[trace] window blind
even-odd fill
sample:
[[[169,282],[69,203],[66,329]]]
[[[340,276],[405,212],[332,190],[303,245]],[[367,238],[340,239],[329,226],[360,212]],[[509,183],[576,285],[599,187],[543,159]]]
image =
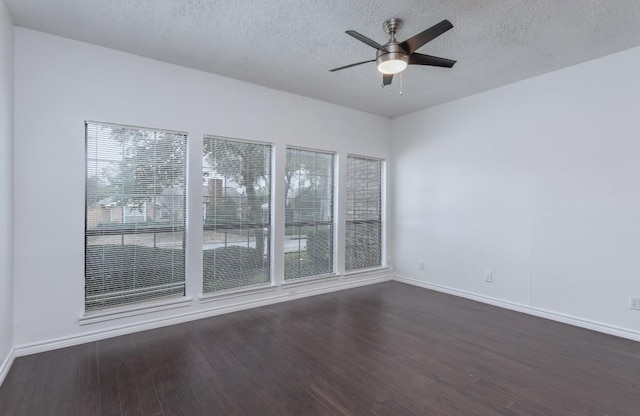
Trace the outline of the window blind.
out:
[[[85,311],[91,311],[165,298],[184,296],[185,286],[185,226],[186,134],[182,133],[92,122],[85,122],[86,147],[85,274]]]
[[[382,262],[382,232],[381,228],[382,220],[381,212],[382,202],[382,172],[383,164],[381,160],[352,156],[347,156],[346,230],[345,251],[345,270],[350,271],[380,266]]]
[[[270,267],[270,247],[271,226],[270,222],[271,180],[271,160],[272,146],[267,144],[239,141],[205,135],[204,141],[202,202],[203,207],[203,293],[268,284],[271,282]]]
[[[334,273],[334,268],[334,157],[332,153],[292,148],[287,148],[285,176],[285,254],[285,281]]]

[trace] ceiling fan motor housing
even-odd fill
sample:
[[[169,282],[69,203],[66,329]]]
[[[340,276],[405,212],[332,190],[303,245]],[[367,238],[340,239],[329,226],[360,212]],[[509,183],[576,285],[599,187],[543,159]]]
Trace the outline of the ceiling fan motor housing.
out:
[[[408,64],[409,56],[405,50],[396,42],[390,42],[384,45],[385,49],[389,52],[378,50],[376,56],[376,63],[379,67],[383,63],[392,60],[399,60],[404,62]]]

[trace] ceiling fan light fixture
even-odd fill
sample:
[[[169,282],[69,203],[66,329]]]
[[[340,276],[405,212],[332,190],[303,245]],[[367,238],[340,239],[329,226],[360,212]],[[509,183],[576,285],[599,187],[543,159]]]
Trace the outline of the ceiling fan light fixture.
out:
[[[397,59],[388,59],[390,60],[383,61],[378,64],[378,71],[384,74],[396,74],[405,70],[408,64],[405,60]]]
[[[397,42],[393,41],[384,45],[386,51],[378,51],[376,59],[377,68],[382,74],[391,75],[399,73],[407,68],[409,59],[409,55],[399,46]]]

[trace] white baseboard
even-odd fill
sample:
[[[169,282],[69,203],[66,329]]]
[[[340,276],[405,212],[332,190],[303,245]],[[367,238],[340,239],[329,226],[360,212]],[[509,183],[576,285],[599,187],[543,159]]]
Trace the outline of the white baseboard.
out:
[[[527,314],[583,328],[640,342],[640,333],[622,328],[591,321],[563,314],[521,304],[506,301],[448,287],[424,282],[409,278],[395,275],[393,280],[400,282],[472,300]]]
[[[219,306],[212,305],[212,307],[202,310],[174,315],[169,317],[153,319],[129,325],[116,326],[106,329],[34,343],[16,346],[13,351],[14,357],[19,357],[77,345],[133,333],[177,324],[224,314],[278,303],[331,292],[389,281],[394,278],[390,273],[361,279],[347,279],[335,284],[328,286],[306,288],[301,286],[296,287],[295,293],[281,291],[274,295],[265,298],[246,301],[240,301],[231,305]]]
[[[16,356],[15,353],[15,349],[11,349],[8,355],[5,359],[0,366],[0,387],[7,376]]]

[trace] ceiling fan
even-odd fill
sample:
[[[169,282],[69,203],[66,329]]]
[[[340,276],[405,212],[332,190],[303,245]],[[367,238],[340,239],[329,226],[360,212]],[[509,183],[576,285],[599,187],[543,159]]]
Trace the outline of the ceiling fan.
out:
[[[423,54],[415,52],[422,46],[454,27],[447,19],[400,43],[395,39],[395,35],[403,25],[403,21],[398,18],[390,18],[383,23],[383,29],[391,37],[386,44],[382,45],[355,31],[349,29],[345,33],[370,46],[377,49],[376,59],[364,61],[332,69],[329,72],[333,72],[371,62],[376,62],[378,70],[383,74],[383,87],[392,83],[393,75],[406,69],[407,65],[424,65],[451,68],[457,61]]]

